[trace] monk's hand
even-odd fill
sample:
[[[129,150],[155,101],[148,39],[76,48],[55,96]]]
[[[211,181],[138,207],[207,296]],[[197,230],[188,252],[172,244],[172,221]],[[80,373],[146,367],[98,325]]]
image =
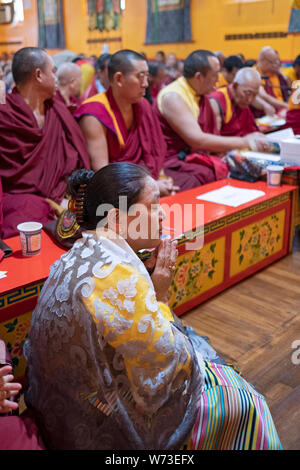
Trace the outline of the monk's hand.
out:
[[[14,377],[12,374],[12,366],[5,366],[0,369],[0,413],[8,413],[18,408],[18,403],[11,401],[10,402],[10,398],[16,396],[21,391],[22,385],[18,383],[13,383]]]
[[[276,111],[275,107],[274,107],[270,104],[266,102],[264,104],[264,111],[265,115],[270,116],[274,116],[276,115]]]
[[[250,148],[253,151],[257,151],[257,141],[265,140],[265,135],[259,132],[255,132],[245,136],[245,139],[246,147]]]
[[[160,192],[160,196],[162,197],[172,195],[177,193],[180,189],[179,187],[174,185],[172,178],[168,178],[164,179],[158,180],[158,184]]]
[[[0,104],[6,104],[6,86],[4,81],[0,80]]]
[[[160,244],[158,248],[156,262],[154,270],[151,276],[155,291],[157,300],[168,304],[167,293],[169,288],[171,284],[174,274],[176,266],[177,250],[177,240],[163,239]]]

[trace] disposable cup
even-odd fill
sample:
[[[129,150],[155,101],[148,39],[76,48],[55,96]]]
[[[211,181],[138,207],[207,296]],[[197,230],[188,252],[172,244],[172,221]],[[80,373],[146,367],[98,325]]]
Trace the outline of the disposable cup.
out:
[[[270,165],[268,166],[267,167],[267,182],[268,186],[273,187],[279,187],[281,184],[282,172],[283,174],[284,167],[279,165]]]
[[[25,222],[18,225],[17,228],[19,230],[22,252],[23,256],[32,256],[36,255],[40,253],[41,245],[41,236],[42,224],[38,222]]]

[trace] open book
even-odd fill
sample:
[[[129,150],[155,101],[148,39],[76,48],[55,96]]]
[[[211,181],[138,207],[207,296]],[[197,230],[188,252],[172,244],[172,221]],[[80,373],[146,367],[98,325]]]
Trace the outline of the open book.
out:
[[[241,152],[243,156],[251,160],[252,159],[277,162],[281,161],[286,162],[284,161],[296,163],[298,158],[295,158],[296,151],[292,151],[292,157],[287,149],[287,141],[293,146],[299,148],[300,140],[296,138],[292,129],[289,128],[267,134],[261,138],[254,137],[251,143],[251,151],[246,150]],[[299,164],[300,162],[300,153],[299,155]]]

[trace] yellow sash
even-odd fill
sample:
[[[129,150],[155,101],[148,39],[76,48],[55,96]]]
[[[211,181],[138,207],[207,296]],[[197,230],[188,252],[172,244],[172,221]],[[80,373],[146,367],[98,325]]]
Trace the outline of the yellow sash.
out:
[[[98,94],[84,101],[83,104],[92,103],[96,102],[104,105],[106,109],[113,121],[114,126],[116,131],[120,146],[125,146],[125,143],[115,115],[111,107],[105,92]]]
[[[279,101],[284,101],[281,88],[280,89],[281,84],[279,78],[280,77],[276,74],[271,74],[273,75],[267,74],[269,77],[269,79],[268,80],[273,87],[273,93],[276,99],[281,100]],[[259,75],[263,75],[262,71],[257,67],[253,67],[261,74]],[[266,80],[264,79],[262,79],[262,86],[265,86],[266,84]]]
[[[222,73],[219,73],[219,76],[218,81],[216,85],[217,90],[218,89],[228,85],[229,84]]]
[[[198,120],[199,116],[199,108],[200,96],[196,96],[195,90],[189,85],[187,81],[184,77],[181,77],[176,80],[162,89],[158,94],[157,101],[158,108],[162,113],[162,99],[165,94],[170,92],[174,92],[181,96],[181,98],[185,101],[196,120]]]
[[[296,79],[297,80],[296,72],[293,66],[288,68],[282,68],[282,74],[286,77],[288,77],[293,83]]]
[[[230,120],[231,120],[233,115],[232,102],[228,92],[228,88],[226,87],[218,89],[219,93],[220,91],[224,95],[226,103],[226,112],[224,117],[224,121],[226,125]]]
[[[300,110],[300,104],[294,104],[292,100],[292,94],[289,99],[288,108],[288,110],[293,110],[297,109]]]

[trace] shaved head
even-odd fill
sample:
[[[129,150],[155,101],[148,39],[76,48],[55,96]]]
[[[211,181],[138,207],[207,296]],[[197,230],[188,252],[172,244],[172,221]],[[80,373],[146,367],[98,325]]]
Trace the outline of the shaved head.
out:
[[[241,85],[256,84],[260,85],[261,79],[260,75],[257,70],[254,69],[250,67],[245,67],[241,69],[236,73],[236,74],[233,82]]]
[[[236,105],[243,108],[250,106],[254,100],[258,93],[260,88],[261,80],[260,74],[254,69],[250,67],[245,67],[240,69],[235,76],[233,83],[230,85],[233,97]]]
[[[279,56],[278,52],[271,47],[269,46],[265,46],[260,52],[258,58],[258,65],[260,69],[261,69],[263,73],[275,73],[279,71],[281,65]]]
[[[12,66],[12,72],[15,84],[18,85],[27,83],[32,77],[36,69],[40,69],[44,71],[49,58],[49,57],[45,50],[40,48],[34,47],[25,47],[16,52],[13,59]]]
[[[56,75],[58,80],[58,84],[62,86],[68,85],[73,79],[77,77],[81,77],[82,71],[81,73],[81,69],[77,64],[73,63],[67,62],[60,65],[56,73]]]
[[[266,46],[264,47],[263,47],[259,54],[258,59],[260,59],[258,60],[267,58],[271,55],[272,56],[277,55],[276,51],[271,47],[270,46]]]

